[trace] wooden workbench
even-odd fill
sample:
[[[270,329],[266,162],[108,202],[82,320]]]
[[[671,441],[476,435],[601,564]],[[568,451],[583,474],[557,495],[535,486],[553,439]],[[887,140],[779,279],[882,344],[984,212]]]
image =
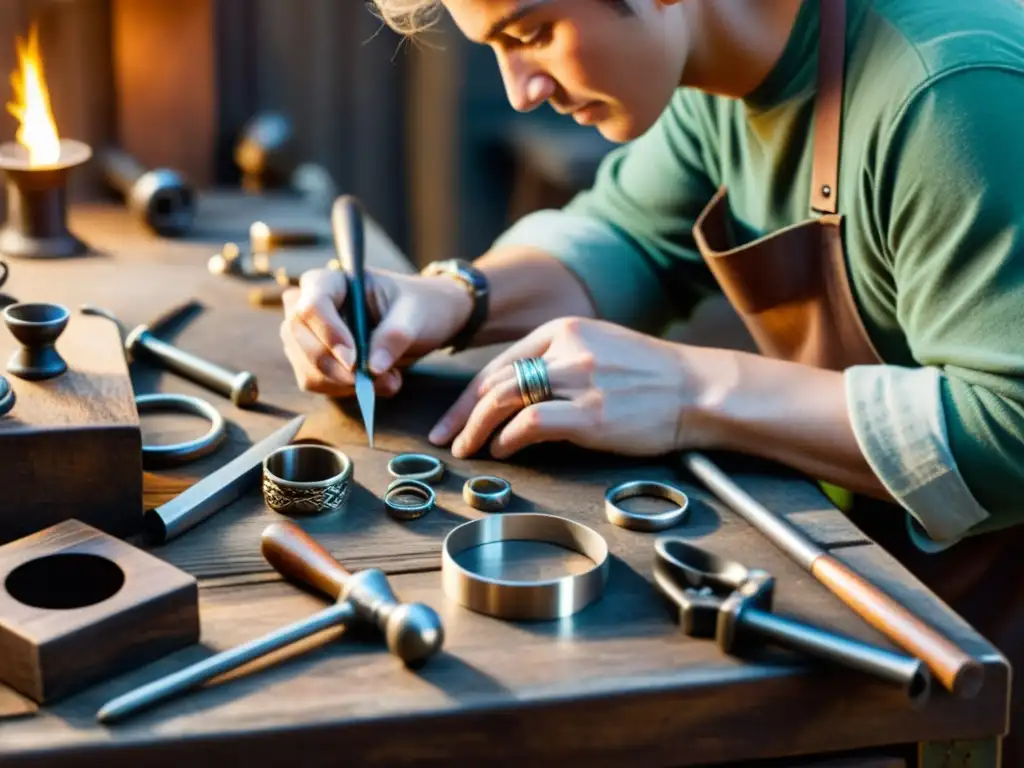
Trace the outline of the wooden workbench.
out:
[[[611,527],[602,516],[603,491],[613,482],[637,477],[674,480],[692,495],[692,521],[674,532],[777,577],[776,610],[879,644],[887,643],[769,543],[667,462],[629,460],[558,447],[534,449],[507,463],[450,460],[435,511],[418,521],[401,524],[386,517],[379,499],[388,481],[386,462],[398,450],[432,450],[424,435],[486,353],[428,357],[395,400],[377,402],[377,448],[368,449],[357,410],[298,391],[278,337],[281,310],[253,308],[245,298],[252,284],[208,273],[205,260],[227,240],[244,241],[250,221],[328,225],[293,201],[211,194],[204,197],[200,229],[187,241],[161,241],[147,234],[117,206],[76,206],[70,223],[100,254],[70,262],[13,263],[6,290],[21,299],[106,305],[130,325],[146,321],[179,301],[198,298],[206,310],[175,334],[175,343],[226,365],[258,374],[263,405],[246,411],[178,377],[133,365],[135,390],[193,393],[214,403],[229,421],[229,441],[219,453],[173,474],[187,481],[213,470],[300,412],[308,416],[302,435],[330,441],[352,455],[357,487],[344,513],[301,523],[349,568],[382,567],[403,599],[423,601],[437,609],[446,627],[445,651],[416,673],[372,642],[332,630],[229,675],[224,679],[110,728],[93,721],[100,704],[142,683],[318,610],[323,600],[281,580],[259,556],[259,534],[273,517],[256,489],[194,530],[153,552],[201,579],[202,643],[39,711],[8,690],[0,694],[0,762],[5,766],[293,766],[518,765],[597,766],[796,765],[895,768],[971,753],[965,765],[994,766],[997,739],[1006,726],[1009,673],[1002,656],[833,508],[814,485],[779,468],[717,456],[743,487],[985,661],[986,684],[978,698],[964,702],[937,688],[927,706],[915,712],[896,689],[852,673],[817,669],[781,652],[769,651],[744,661],[722,655],[712,642],[683,637],[652,586],[652,536]],[[456,524],[479,515],[461,501],[461,481],[479,471],[509,477],[516,493],[513,510],[541,510],[587,522],[608,539],[614,558],[604,599],[570,620],[514,624],[474,614],[447,602],[439,588],[441,538]],[[147,441],[165,440],[194,426],[184,417],[146,417],[143,422]],[[383,236],[371,228],[369,261],[376,266],[411,269]],[[327,248],[308,257],[309,267],[331,256]]]

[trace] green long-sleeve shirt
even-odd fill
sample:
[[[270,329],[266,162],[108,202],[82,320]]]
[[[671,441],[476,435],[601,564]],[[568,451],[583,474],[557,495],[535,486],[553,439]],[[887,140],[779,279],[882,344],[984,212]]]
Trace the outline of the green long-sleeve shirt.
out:
[[[867,331],[887,365],[856,367],[845,371],[849,411],[861,446],[874,470],[933,540],[948,543],[967,533],[1024,520],[1019,488],[1024,487],[1024,3],[1011,0],[848,0],[847,56],[838,204],[845,219],[845,243],[852,289]],[[739,239],[750,240],[807,218],[812,164],[813,103],[817,84],[818,0],[806,0],[779,63],[755,92],[741,101],[681,88],[651,131],[608,155],[593,187],[575,198],[563,211],[534,214],[520,222],[498,242],[526,242],[546,247],[579,274],[604,317],[652,332],[669,316],[685,315],[715,284],[696,250],[691,226],[718,186],[727,185]]]

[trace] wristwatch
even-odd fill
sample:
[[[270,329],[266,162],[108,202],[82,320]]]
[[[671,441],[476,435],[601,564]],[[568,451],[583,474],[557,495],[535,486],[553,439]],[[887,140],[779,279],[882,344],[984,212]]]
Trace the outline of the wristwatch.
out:
[[[473,307],[470,315],[464,326],[452,339],[449,343],[452,353],[461,351],[468,347],[473,337],[484,323],[488,315],[489,284],[484,274],[469,262],[461,259],[451,259],[431,262],[420,271],[423,276],[447,275],[461,282],[470,294],[473,301]]]

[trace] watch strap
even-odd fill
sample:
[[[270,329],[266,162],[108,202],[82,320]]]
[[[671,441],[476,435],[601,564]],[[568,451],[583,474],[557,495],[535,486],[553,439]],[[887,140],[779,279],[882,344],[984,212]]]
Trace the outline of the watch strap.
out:
[[[460,259],[453,259],[433,262],[425,267],[421,274],[428,275],[447,275],[461,282],[470,294],[473,303],[471,313],[461,329],[453,336],[448,345],[453,353],[461,351],[467,348],[476,334],[487,320],[489,308],[489,290],[488,281],[481,271],[468,262]]]

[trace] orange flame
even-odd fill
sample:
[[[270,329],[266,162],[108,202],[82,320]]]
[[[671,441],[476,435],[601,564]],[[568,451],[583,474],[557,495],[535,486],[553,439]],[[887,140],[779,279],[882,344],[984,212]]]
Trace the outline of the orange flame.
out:
[[[28,149],[30,166],[55,164],[60,158],[60,141],[55,121],[51,109],[49,95],[43,73],[42,59],[40,54],[37,28],[33,24],[28,40],[17,38],[17,52],[20,69],[11,74],[11,80],[15,101],[7,105],[8,111],[21,122],[16,137],[18,142]]]

